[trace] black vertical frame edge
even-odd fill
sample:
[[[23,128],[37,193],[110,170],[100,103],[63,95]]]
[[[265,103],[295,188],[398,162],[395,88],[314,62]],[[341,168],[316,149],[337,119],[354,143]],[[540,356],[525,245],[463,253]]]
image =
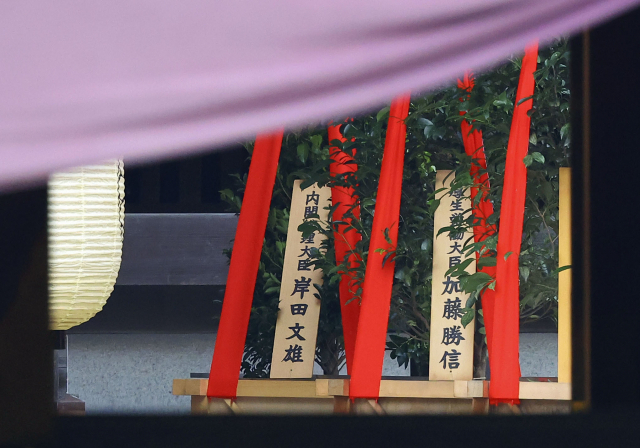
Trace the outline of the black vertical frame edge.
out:
[[[571,96],[571,139],[572,174],[571,178],[572,248],[572,320],[572,398],[577,409],[588,409],[591,405],[590,346],[590,228],[590,157],[589,112],[590,108],[589,95],[589,31],[572,38],[570,42],[571,62],[570,78]]]
[[[30,445],[43,442],[50,435],[53,413],[53,357],[54,335],[48,329],[47,221],[47,186],[36,189],[0,195],[0,445],[9,443]]]

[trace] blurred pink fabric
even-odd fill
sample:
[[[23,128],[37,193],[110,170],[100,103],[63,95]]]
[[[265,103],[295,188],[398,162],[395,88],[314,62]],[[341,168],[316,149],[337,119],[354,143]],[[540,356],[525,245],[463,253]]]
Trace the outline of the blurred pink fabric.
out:
[[[0,190],[9,190],[44,181],[50,171],[122,156],[128,163],[190,153],[250,138],[283,125],[290,129],[308,123],[369,111],[384,104],[401,91],[424,92],[454,80],[467,69],[483,71],[514,53],[521,53],[527,43],[539,38],[542,44],[558,36],[571,34],[606,20],[637,5],[640,0],[338,0],[309,1],[291,0],[112,0],[105,2],[70,0],[3,0],[0,4]]]

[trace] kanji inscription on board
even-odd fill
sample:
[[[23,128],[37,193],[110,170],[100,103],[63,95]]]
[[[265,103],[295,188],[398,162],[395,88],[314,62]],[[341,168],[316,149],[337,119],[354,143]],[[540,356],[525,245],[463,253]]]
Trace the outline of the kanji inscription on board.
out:
[[[325,236],[316,232],[305,237],[297,228],[306,220],[318,219],[324,222],[328,220],[328,210],[331,200],[331,189],[327,187],[320,188],[315,184],[303,190],[300,187],[302,180],[296,180],[294,184],[284,261],[280,294],[279,308],[275,335],[270,378],[311,378],[313,373],[320,306],[320,302],[314,295],[317,291],[314,284],[322,284],[322,272],[310,263],[314,251],[318,250]]]
[[[461,321],[469,294],[463,292],[458,278],[445,275],[450,268],[462,263],[468,258],[476,256],[473,252],[467,257],[463,247],[466,241],[473,242],[473,233],[469,231],[457,233],[446,231],[438,235],[440,229],[451,226],[460,216],[469,217],[471,206],[468,191],[460,190],[451,191],[450,186],[455,174],[452,171],[438,170],[436,174],[436,191],[445,188],[437,197],[441,200],[434,217],[434,230],[430,345],[429,380],[472,380],[473,374],[474,322],[473,320],[465,328]],[[470,274],[475,273],[476,264],[474,260],[465,270]]]

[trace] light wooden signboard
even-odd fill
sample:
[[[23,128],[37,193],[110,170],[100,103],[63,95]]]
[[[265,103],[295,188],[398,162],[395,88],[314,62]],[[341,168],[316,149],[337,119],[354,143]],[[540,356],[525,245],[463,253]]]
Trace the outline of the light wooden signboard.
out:
[[[304,190],[300,190],[301,180],[296,180],[294,185],[285,253],[279,304],[270,377],[275,378],[312,378],[320,307],[320,302],[314,295],[317,291],[313,284],[322,284],[322,271],[309,264],[309,260],[314,249],[320,247],[324,237],[316,232],[305,239],[298,229],[299,225],[303,223],[306,217],[317,214],[320,220],[326,222],[328,218],[328,208],[331,200],[331,189],[327,187],[319,188],[314,184]]]
[[[571,341],[571,269],[559,272],[558,289],[558,383],[571,383],[572,358]],[[559,177],[559,267],[571,265],[571,168],[560,168]]]
[[[465,242],[474,236],[472,232],[457,234],[445,232],[437,236],[439,230],[444,227],[449,227],[456,216],[469,210],[471,206],[467,191],[459,190],[452,192],[448,189],[454,177],[453,171],[439,170],[436,174],[436,190],[447,188],[437,196],[441,200],[434,217],[434,228],[431,317],[429,380],[472,380],[473,373],[474,322],[469,323],[465,329],[461,322],[465,305],[469,295],[462,292],[459,282],[455,277],[445,275],[449,268],[461,263],[467,259],[462,248]],[[475,260],[465,270],[471,274],[476,272]],[[475,252],[470,255],[475,258]],[[469,217],[468,212],[463,216]]]

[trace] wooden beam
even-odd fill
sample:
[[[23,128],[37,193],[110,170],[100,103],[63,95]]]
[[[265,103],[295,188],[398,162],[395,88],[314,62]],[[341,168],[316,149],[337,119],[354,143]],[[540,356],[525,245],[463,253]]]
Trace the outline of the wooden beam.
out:
[[[486,395],[485,390],[484,384],[485,386],[486,381],[467,381],[467,397],[477,398],[486,397],[488,396],[488,388]]]
[[[239,382],[237,392],[238,397],[270,397],[293,398],[313,398],[323,396],[316,393],[318,387],[315,380],[288,380],[266,379],[241,379]],[[208,383],[208,379],[188,378],[190,379],[178,379],[173,381],[173,395],[206,396]],[[325,396],[329,396],[328,394],[329,388],[327,383]],[[331,390],[335,390],[337,386],[332,384]]]
[[[349,379],[335,379],[319,378],[306,380],[252,379],[240,379],[238,386],[238,397],[265,398],[320,398],[349,397]],[[479,399],[488,397],[488,381],[467,381],[382,380],[380,388],[380,398],[435,399]],[[571,384],[551,382],[521,381],[520,386],[520,398],[530,400],[571,400]],[[174,379],[173,384],[173,395],[206,396],[208,379],[191,379]]]
[[[420,381],[398,380],[382,380],[380,387],[380,397],[394,397],[417,398],[455,398],[454,389],[454,381]]]
[[[129,214],[125,216],[122,262],[116,285],[225,285],[228,272],[228,259],[222,250],[231,248],[237,225],[237,216],[231,213],[209,214],[190,214]]]
[[[334,400],[330,396],[323,399],[298,397],[294,398],[270,397],[239,397],[233,401],[225,399],[213,398],[210,399],[205,396],[192,396],[191,406],[192,414],[207,415],[227,415],[232,414],[255,415],[314,415],[323,414],[328,415],[334,413]]]
[[[459,415],[472,414],[474,410],[472,399],[456,399],[434,398],[425,399],[413,398],[397,398],[388,397],[377,400],[383,414],[390,415]]]
[[[550,400],[571,400],[571,384],[569,383],[520,382],[520,389],[519,398],[522,399]]]
[[[317,397],[316,392],[316,385],[314,380],[274,380],[270,379],[258,380],[259,379],[252,380],[240,380],[237,391],[239,397],[272,397],[295,398],[313,398]]]
[[[192,395],[205,396],[206,394],[208,381],[200,379],[190,379],[185,382],[185,395]]]
[[[173,380],[172,389],[172,395],[177,395],[175,396],[183,395],[187,395],[186,392],[186,379],[175,379]]]

